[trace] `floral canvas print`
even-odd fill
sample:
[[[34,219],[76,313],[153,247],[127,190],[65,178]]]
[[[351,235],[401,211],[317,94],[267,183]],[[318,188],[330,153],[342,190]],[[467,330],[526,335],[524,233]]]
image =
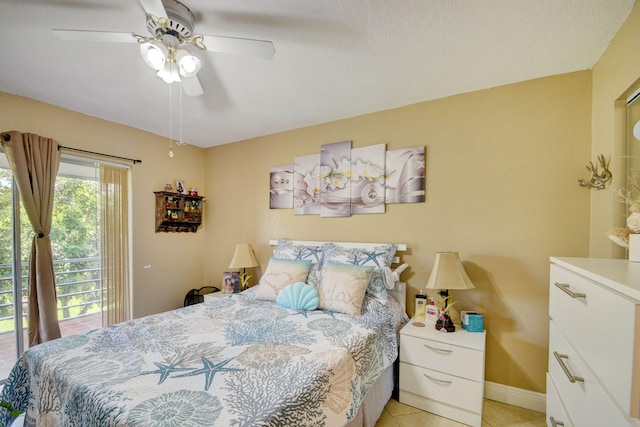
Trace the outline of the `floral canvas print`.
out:
[[[320,154],[315,154],[311,155],[294,157],[293,174],[293,186],[294,214],[299,215],[320,214]]]
[[[386,153],[386,203],[416,203],[425,201],[425,146],[388,151]]]
[[[351,151],[351,214],[362,214],[385,213],[385,153],[386,147],[384,143],[376,145],[353,149]]]
[[[270,169],[270,209],[280,209],[293,208],[293,165],[274,167]]]
[[[351,167],[351,140],[337,143],[323,145],[321,149],[321,180],[320,184],[321,202],[320,215],[323,217],[347,217],[351,215],[350,171]]]

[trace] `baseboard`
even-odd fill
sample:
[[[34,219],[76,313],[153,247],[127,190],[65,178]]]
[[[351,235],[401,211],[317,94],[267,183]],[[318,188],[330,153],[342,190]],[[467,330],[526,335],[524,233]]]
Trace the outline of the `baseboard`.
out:
[[[546,394],[513,387],[487,381],[486,380],[484,390],[486,399],[492,400],[511,405],[540,412],[546,412]]]

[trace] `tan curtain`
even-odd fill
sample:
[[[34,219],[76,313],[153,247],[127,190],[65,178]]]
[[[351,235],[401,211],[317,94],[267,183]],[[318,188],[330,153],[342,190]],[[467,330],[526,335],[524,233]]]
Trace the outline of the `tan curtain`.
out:
[[[26,212],[35,234],[33,239],[29,264],[28,286],[29,302],[29,347],[61,337],[58,321],[55,281],[50,236],[55,186],[55,182],[61,157],[57,141],[36,135],[11,131],[9,141],[2,141],[2,145],[13,174]]]
[[[128,227],[128,169],[104,165],[100,165],[100,182],[101,242],[102,294],[103,326],[116,324],[130,319],[129,262]]]

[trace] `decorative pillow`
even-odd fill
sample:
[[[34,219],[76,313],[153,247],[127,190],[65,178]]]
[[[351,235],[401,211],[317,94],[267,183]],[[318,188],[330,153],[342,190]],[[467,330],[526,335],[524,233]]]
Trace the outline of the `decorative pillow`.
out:
[[[276,301],[279,292],[289,285],[298,282],[305,282],[311,265],[311,261],[277,259],[271,256],[267,267],[259,282],[259,288],[256,294],[255,299],[272,301]]]
[[[323,270],[321,286],[319,290],[319,297],[320,299],[319,308],[337,312],[355,315],[361,315],[362,305],[367,288],[369,282],[373,271],[373,267],[352,265],[340,263],[328,262]]]
[[[278,239],[278,244],[272,257],[282,259],[305,260],[310,260],[312,264],[309,273],[307,280],[307,283],[318,289],[320,280],[319,275],[319,268],[322,258],[322,246],[307,246],[296,244],[288,239]]]
[[[303,282],[297,282],[284,288],[278,295],[276,299],[277,304],[282,307],[297,310],[303,310],[312,311],[319,307],[319,295],[317,290],[313,287]]]
[[[370,266],[374,268],[370,281],[367,288],[367,293],[379,300],[382,304],[386,304],[387,300],[387,289],[394,286],[391,284],[387,285],[383,269],[391,266],[398,245],[392,244],[388,244],[377,246],[372,250],[368,250],[363,248],[346,248],[338,246],[332,243],[327,243],[322,246],[323,254],[321,265],[321,275],[324,274],[324,269],[328,262],[336,262],[346,264],[365,266]]]

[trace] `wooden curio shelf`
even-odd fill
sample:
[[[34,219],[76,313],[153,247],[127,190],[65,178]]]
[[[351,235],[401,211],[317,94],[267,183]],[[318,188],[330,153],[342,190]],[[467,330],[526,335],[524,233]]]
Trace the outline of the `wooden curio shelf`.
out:
[[[196,232],[202,222],[203,208],[203,201],[204,197],[168,192],[161,191],[154,192],[156,197],[155,220],[155,232]]]

